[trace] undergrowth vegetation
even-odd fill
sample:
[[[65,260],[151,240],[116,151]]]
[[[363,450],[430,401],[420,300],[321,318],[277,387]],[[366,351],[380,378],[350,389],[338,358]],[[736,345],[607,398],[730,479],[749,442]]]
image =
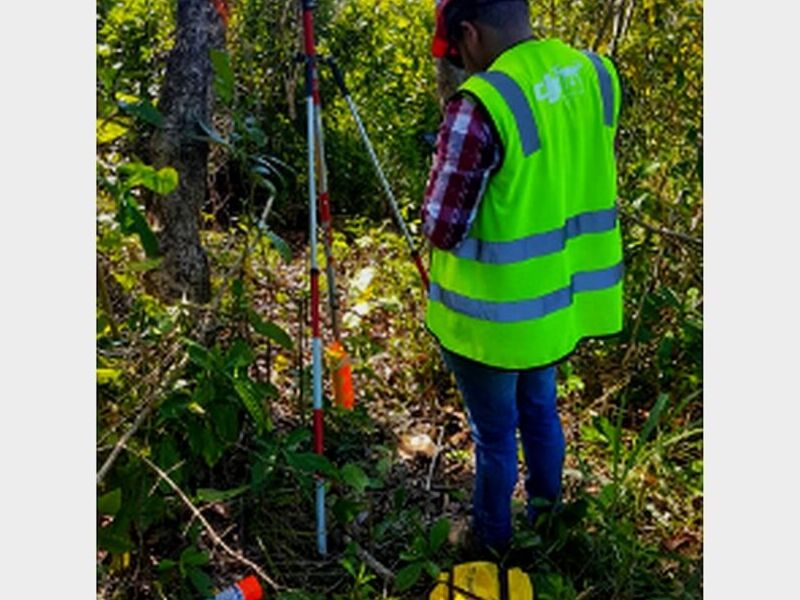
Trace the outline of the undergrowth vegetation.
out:
[[[212,123],[201,124],[213,148],[202,240],[211,262],[213,297],[207,305],[161,302],[150,278],[161,262],[148,209],[178,185],[176,172],[148,165],[147,140],[160,121],[156,100],[172,38],[174,4],[166,0],[98,0],[97,308],[98,598],[206,598],[259,566],[268,598],[423,598],[439,574],[464,558],[457,540],[470,507],[472,459],[466,420],[457,390],[423,324],[424,296],[413,265],[382,204],[380,190],[343,102],[326,75],[323,81],[336,232],[334,242],[345,344],[353,362],[357,407],[352,413],[332,406],[326,374],[326,457],[313,454],[310,430],[311,383],[309,341],[302,68],[296,64],[297,18],[294,0],[233,1],[227,51],[214,56],[218,109]],[[532,3],[537,32],[613,54],[627,86],[620,140],[620,197],[626,248],[626,327],[617,339],[587,342],[560,368],[559,395],[567,442],[564,510],[525,524],[520,488],[513,549],[499,560],[530,573],[539,599],[700,598],[702,587],[702,102],[701,3],[688,0]],[[440,113],[429,50],[433,2],[398,0],[325,0],[319,8],[321,51],[338,57],[414,233],[429,157],[418,136],[436,129]],[[315,555],[313,492],[314,474],[323,474],[329,487],[330,557]]]

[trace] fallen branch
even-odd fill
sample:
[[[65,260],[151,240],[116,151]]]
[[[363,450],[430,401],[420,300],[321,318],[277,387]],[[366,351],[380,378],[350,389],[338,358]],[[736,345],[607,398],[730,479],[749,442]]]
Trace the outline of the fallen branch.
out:
[[[194,516],[203,526],[209,535],[213,543],[221,548],[225,553],[254,571],[259,577],[276,591],[283,588],[275,581],[255,563],[239,553],[230,548],[222,538],[214,529],[188,497],[160,467],[151,461],[145,456],[130,449],[124,446],[124,449],[134,454],[139,458],[149,467],[159,475],[180,498]]]

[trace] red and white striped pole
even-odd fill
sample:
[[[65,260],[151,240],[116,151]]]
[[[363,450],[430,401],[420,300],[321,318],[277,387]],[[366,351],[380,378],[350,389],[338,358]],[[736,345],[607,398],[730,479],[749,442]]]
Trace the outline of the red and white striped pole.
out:
[[[313,31],[313,16],[314,0],[301,0],[305,46],[307,114],[309,218],[311,296],[312,354],[313,408],[313,435],[314,451],[319,455],[324,454],[324,436],[322,390],[322,345],[320,319],[319,270],[317,256],[318,245],[317,234],[317,197],[315,161],[317,157],[316,141],[317,135],[317,112],[320,102],[316,53]],[[325,483],[321,476],[317,474],[315,494],[317,546],[320,555],[327,556],[327,541],[325,503]]]

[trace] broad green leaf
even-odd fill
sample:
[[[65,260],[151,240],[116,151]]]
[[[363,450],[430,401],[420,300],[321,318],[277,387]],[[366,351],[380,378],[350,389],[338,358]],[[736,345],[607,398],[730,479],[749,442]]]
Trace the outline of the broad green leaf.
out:
[[[233,342],[226,353],[224,361],[227,370],[233,370],[249,366],[255,359],[255,354],[248,344],[244,340],[239,338]]]
[[[202,446],[201,452],[204,459],[209,467],[214,467],[221,458],[224,453],[225,447],[216,436],[212,429],[211,430],[208,426],[203,428],[201,432]]]
[[[189,567],[198,567],[206,565],[210,562],[210,558],[208,554],[200,550],[194,546],[189,546],[183,550],[180,556],[179,561],[182,570],[188,570]]]
[[[164,167],[158,170],[151,166],[136,162],[123,165],[119,169],[122,174],[127,176],[126,185],[130,188],[138,186],[142,186],[157,194],[163,195],[167,195],[174,191],[177,187],[179,182],[179,177],[177,171],[171,167]]]
[[[361,468],[361,467],[353,463],[347,463],[340,471],[341,477],[344,482],[356,491],[356,493],[360,495],[364,493],[370,482],[370,480]]]
[[[207,488],[201,488],[197,490],[197,500],[201,502],[223,502],[237,497],[246,492],[249,488],[249,486],[243,486],[225,491]]]
[[[158,257],[140,261],[134,261],[129,264],[130,269],[135,272],[148,272],[160,268],[163,262],[163,257]]]
[[[230,404],[224,404],[216,403],[210,407],[209,411],[211,415],[211,419],[218,434],[221,440],[227,443],[235,443],[238,438],[240,430],[239,417],[239,412],[237,408]]]
[[[213,594],[213,582],[209,576],[204,572],[202,570],[193,568],[188,571],[189,578],[195,588],[200,595],[205,598],[210,598]]]
[[[216,49],[211,49],[210,56],[215,76],[214,84],[216,93],[225,104],[230,104],[233,99],[234,89],[234,75],[230,60],[230,56],[227,52]]]
[[[291,249],[286,241],[271,230],[267,228],[265,231],[265,235],[272,245],[278,252],[286,264],[290,263],[292,259],[292,253]]]
[[[422,564],[418,562],[406,566],[398,572],[395,578],[395,587],[398,592],[402,592],[407,590],[417,583],[422,572]]]
[[[439,566],[432,561],[428,560],[423,563],[424,568],[431,578],[435,580],[439,576],[440,570]]]
[[[99,497],[97,504],[98,512],[104,515],[109,515],[113,516],[117,514],[121,507],[122,501],[122,488],[117,488]]]
[[[160,128],[164,123],[164,116],[148,101],[144,100],[133,103],[122,100],[119,103],[120,108],[127,113],[132,115],[150,124]]]
[[[113,554],[122,554],[133,549],[133,545],[128,532],[124,528],[116,526],[116,522],[110,526],[101,528],[97,531],[99,547]]]
[[[97,119],[96,124],[96,138],[98,144],[105,144],[113,141],[124,135],[128,132],[129,127],[115,120]]]
[[[164,559],[159,562],[156,568],[158,572],[165,572],[173,569],[178,566],[178,562],[170,559]]]
[[[442,545],[447,539],[450,529],[450,523],[448,519],[443,517],[436,522],[432,527],[429,534],[429,545],[432,553],[434,553],[438,551]]]
[[[248,312],[249,322],[256,332],[279,344],[283,347],[290,350],[293,349],[293,343],[291,338],[284,330],[274,323],[265,321],[251,308]]]
[[[156,237],[145,217],[134,203],[129,201],[126,208],[127,218],[130,227],[130,231],[138,236],[148,259],[154,259],[159,257],[160,253],[159,245]]]
[[[262,432],[268,425],[263,407],[264,396],[259,396],[258,391],[253,382],[247,379],[236,379],[233,383],[236,391],[248,412],[253,419],[259,432]]]
[[[209,350],[196,342],[186,339],[185,342],[190,361],[201,367],[208,370],[212,370],[214,367],[212,358]]]
[[[311,474],[318,473],[330,477],[337,477],[337,471],[327,458],[324,456],[313,453],[305,453],[285,452],[287,463],[293,468],[303,472]]]

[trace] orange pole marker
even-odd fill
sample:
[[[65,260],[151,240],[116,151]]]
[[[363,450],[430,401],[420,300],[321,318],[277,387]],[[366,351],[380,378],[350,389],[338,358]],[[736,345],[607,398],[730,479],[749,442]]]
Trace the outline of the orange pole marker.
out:
[[[327,346],[326,351],[332,373],[335,405],[348,410],[353,410],[354,406],[354,395],[352,377],[351,363],[350,358],[340,341],[335,341]]]

